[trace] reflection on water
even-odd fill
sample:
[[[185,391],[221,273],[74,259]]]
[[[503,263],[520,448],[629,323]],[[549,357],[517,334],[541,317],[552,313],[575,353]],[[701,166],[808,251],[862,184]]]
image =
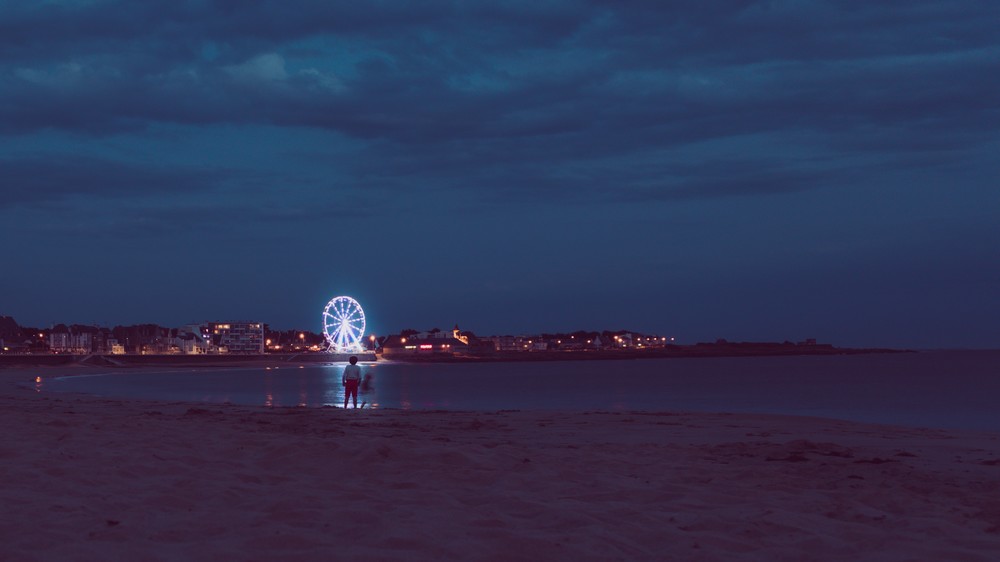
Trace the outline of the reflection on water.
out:
[[[404,410],[410,410],[412,407],[412,402],[410,399],[410,395],[409,388],[410,378],[407,373],[404,372],[400,379],[400,407]]]
[[[490,411],[509,409],[625,410],[668,410],[778,413],[830,417],[908,425],[1000,430],[1000,376],[1000,352],[991,351],[813,357],[658,359],[635,361],[575,361],[528,363],[416,364],[394,363],[362,364],[363,373],[377,371],[375,408],[444,409]],[[164,400],[220,402],[278,407],[342,407],[346,393],[340,380],[346,363],[283,369],[270,368],[118,374],[80,377],[46,377],[44,392],[86,392],[110,396]],[[35,379],[35,390],[43,391],[41,376]]]
[[[324,368],[321,372],[322,379],[326,389],[323,395],[323,399],[322,406],[329,407],[340,407],[344,400],[345,396],[345,392],[341,382],[341,375],[344,368],[339,369],[333,368]]]
[[[300,373],[298,377],[299,387],[299,396],[298,407],[308,407],[308,393],[306,387],[306,382]]]

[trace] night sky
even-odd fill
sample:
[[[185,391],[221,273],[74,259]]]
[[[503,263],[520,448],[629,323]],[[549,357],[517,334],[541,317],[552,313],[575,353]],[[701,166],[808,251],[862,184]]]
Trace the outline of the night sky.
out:
[[[0,2],[0,311],[26,326],[71,323],[182,325],[191,321],[253,319],[281,328],[321,329],[321,307],[334,295],[351,294],[365,306],[372,332],[459,326],[481,334],[593,329],[628,329],[676,336],[679,341],[816,339],[839,345],[929,347],[999,347],[1000,328],[1000,3],[994,1],[710,2],[375,2],[95,1]]]

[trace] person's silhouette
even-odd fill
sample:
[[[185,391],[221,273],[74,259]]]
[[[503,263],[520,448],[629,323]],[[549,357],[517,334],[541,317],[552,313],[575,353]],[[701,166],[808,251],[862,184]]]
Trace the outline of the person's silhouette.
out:
[[[344,408],[347,409],[349,399],[353,396],[353,403],[355,410],[357,406],[358,390],[361,379],[361,369],[357,364],[358,358],[352,355],[349,359],[350,364],[345,366],[342,378],[342,383],[345,388],[345,395]]]

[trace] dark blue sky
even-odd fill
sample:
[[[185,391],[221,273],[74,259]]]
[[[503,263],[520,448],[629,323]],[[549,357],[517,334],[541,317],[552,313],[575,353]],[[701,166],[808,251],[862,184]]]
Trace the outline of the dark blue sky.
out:
[[[375,332],[459,324],[480,334],[625,328],[677,336],[682,343],[716,338],[780,340],[813,337],[839,345],[1000,346],[1000,2],[984,1],[838,2],[549,2],[288,2],[82,1],[0,2],[0,311],[25,324],[154,322],[172,326],[196,320],[259,319],[277,328],[320,328],[320,309],[331,296],[350,293],[363,303]]]

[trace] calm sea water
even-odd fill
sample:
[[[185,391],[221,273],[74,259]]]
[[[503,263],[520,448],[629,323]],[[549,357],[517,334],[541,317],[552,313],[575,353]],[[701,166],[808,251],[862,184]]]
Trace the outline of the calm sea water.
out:
[[[492,411],[503,409],[540,410],[636,410],[774,413],[807,415],[916,426],[1000,430],[1000,351],[935,351],[918,353],[841,356],[738,358],[658,359],[626,361],[581,361],[522,363],[438,364],[375,363],[362,365],[376,377],[376,408]],[[344,363],[320,366],[189,371],[48,378],[37,385],[41,392],[80,392],[113,397],[273,406],[342,407],[344,394],[340,381]]]

